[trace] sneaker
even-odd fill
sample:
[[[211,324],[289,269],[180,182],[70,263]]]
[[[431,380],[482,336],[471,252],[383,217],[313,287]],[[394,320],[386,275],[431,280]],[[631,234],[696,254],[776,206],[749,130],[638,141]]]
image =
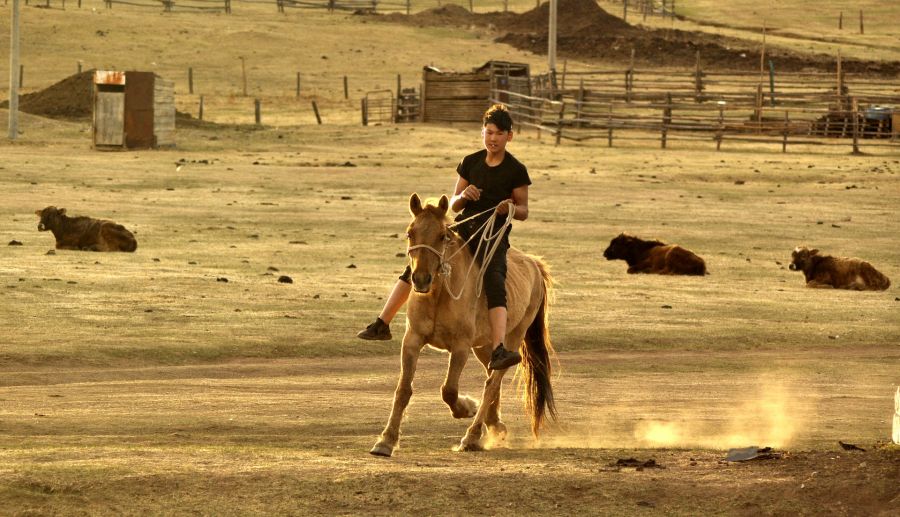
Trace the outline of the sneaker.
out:
[[[505,369],[520,363],[522,359],[521,355],[518,352],[506,350],[502,343],[492,352],[490,363],[489,362],[488,368],[492,370],[500,370]]]
[[[377,318],[374,322],[369,325],[362,331],[357,334],[357,337],[366,340],[388,340],[392,339],[389,325],[379,318]]]

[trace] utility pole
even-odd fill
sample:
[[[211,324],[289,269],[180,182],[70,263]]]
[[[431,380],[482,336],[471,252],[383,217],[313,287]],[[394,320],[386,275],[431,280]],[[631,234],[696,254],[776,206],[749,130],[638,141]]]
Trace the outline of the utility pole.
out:
[[[11,7],[10,65],[9,82],[9,110],[8,139],[15,140],[17,136],[18,94],[19,46],[19,0],[13,0]]]
[[[548,47],[548,65],[551,72],[555,71],[556,65],[557,24],[558,0],[550,0],[549,7],[549,24]]]

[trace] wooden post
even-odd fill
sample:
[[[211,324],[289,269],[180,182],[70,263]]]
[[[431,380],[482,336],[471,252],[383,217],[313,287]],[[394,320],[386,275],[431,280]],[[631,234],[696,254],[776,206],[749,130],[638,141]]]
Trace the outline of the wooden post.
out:
[[[566,77],[567,73],[567,59],[564,59],[562,75],[561,82],[561,90],[565,90]]]
[[[406,15],[408,16],[410,15],[411,5],[411,0],[406,0]]]
[[[312,102],[312,107],[318,124],[321,126],[322,122],[317,105],[314,99]]]
[[[761,132],[762,118],[762,100],[763,96],[762,91],[762,85],[760,82],[758,85],[756,99],[756,105],[755,116],[757,124],[757,133],[760,134]]]
[[[193,94],[194,93],[193,88],[193,71],[192,67],[189,67],[188,73],[189,93],[189,94]]]
[[[628,0],[624,0],[623,3],[623,21],[627,22],[628,4]]]
[[[695,102],[698,103],[702,102],[702,93],[704,88],[702,81],[702,73],[700,65],[700,52],[698,49],[696,53],[695,76]]]
[[[83,62],[79,61],[77,63],[77,70],[78,74],[81,74],[82,72],[82,63]]]
[[[719,151],[722,143],[724,132],[724,101],[719,101],[718,106],[719,110],[718,125],[716,133],[716,150]]]
[[[843,15],[842,10],[839,14],[839,22],[838,26],[839,30],[842,30],[843,20]]]
[[[364,96],[361,99],[361,111],[362,123],[363,127],[368,125],[367,109],[367,100]]]
[[[785,114],[783,132],[782,152],[786,154],[786,149],[788,137],[789,127],[789,112],[785,109]]]
[[[580,128],[582,127],[582,123],[581,119],[582,115],[582,108],[584,100],[585,94],[583,79],[581,79],[580,82],[579,89],[576,102],[576,127]]]
[[[343,82],[344,96],[345,100],[349,100],[348,79],[347,75],[343,76]]]
[[[508,12],[508,0],[503,0],[503,6],[504,12]]]
[[[470,13],[474,13],[474,0],[469,0],[469,7]]]
[[[300,72],[296,72],[296,97],[298,98],[300,97],[301,89],[301,76]]]
[[[863,12],[863,11],[864,10],[860,10],[859,15],[859,19],[860,35],[864,34]]]
[[[256,98],[254,102],[255,110],[255,124],[257,125],[261,125],[261,104],[260,99]]]
[[[19,74],[18,87],[20,90],[23,86],[24,76],[24,64],[20,64],[19,69]]]
[[[633,87],[634,68],[635,50],[633,47],[631,50],[631,54],[628,71],[626,71],[625,82],[625,99],[627,103],[631,103],[631,98]]]
[[[613,144],[613,133],[612,118],[613,108],[612,101],[610,100],[607,123],[608,131],[608,147],[612,148]]]
[[[562,101],[558,117],[556,139],[556,146],[560,145],[562,137],[563,120],[564,118],[565,103],[566,102]]]
[[[852,114],[853,143],[852,154],[857,155],[861,154],[858,143],[859,135],[859,118],[858,103],[856,98],[851,98]]]
[[[8,121],[8,140],[16,140],[18,133],[18,111],[19,101],[18,90],[15,85],[15,71],[19,63],[20,45],[20,17],[19,0],[14,0],[11,7],[10,30],[10,50],[9,57],[10,61],[9,86]]]
[[[769,63],[769,71],[770,93],[770,103],[773,108],[776,104],[775,95],[775,75],[774,62],[770,58]]]
[[[663,115],[661,133],[661,148],[666,149],[667,134],[668,128],[671,123],[671,119],[672,111],[671,107],[672,101],[671,93],[667,93],[666,102],[666,106],[663,111]]]
[[[198,119],[202,121],[204,116],[204,96],[200,94],[199,105],[199,110]]]
[[[247,96],[247,80],[246,73],[245,58],[242,56],[240,56],[242,72],[242,81],[243,89],[242,87],[243,96]]]

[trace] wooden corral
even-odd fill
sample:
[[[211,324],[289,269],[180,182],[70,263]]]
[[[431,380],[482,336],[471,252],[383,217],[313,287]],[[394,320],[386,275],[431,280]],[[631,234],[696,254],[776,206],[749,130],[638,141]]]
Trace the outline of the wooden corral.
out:
[[[423,77],[421,119],[425,122],[478,122],[491,103],[491,91],[522,93],[526,95],[530,93],[530,77],[529,66],[525,64],[496,61],[491,61],[470,72],[445,72],[430,66],[424,68]],[[502,93],[498,102],[503,102],[508,98],[508,94]]]
[[[165,147],[173,147],[175,143],[175,126],[174,83],[163,79],[150,72],[137,72],[97,71],[94,76],[93,121],[93,147],[100,150],[137,149]]]

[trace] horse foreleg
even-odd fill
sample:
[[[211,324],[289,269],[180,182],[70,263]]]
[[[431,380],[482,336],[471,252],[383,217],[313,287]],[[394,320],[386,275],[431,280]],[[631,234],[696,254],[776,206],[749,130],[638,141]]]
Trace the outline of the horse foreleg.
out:
[[[390,457],[399,440],[401,419],[412,395],[412,382],[416,368],[417,362],[422,346],[422,339],[407,333],[404,337],[401,352],[401,375],[394,396],[392,410],[387,424],[379,439],[369,453],[375,455]]]
[[[482,442],[483,432],[483,428],[486,422],[486,416],[491,410],[492,406],[496,406],[499,402],[499,398],[502,378],[506,370],[497,371],[493,370],[486,380],[482,399],[482,403],[478,410],[472,423],[467,430],[466,434],[461,441],[460,445],[455,449],[458,451],[474,451],[483,450],[484,446]]]
[[[475,415],[478,407],[478,402],[470,397],[466,396],[460,397],[458,392],[459,380],[462,371],[468,360],[468,347],[464,350],[455,350],[451,352],[447,374],[445,381],[441,388],[442,399],[449,407],[454,418],[469,418]]]

